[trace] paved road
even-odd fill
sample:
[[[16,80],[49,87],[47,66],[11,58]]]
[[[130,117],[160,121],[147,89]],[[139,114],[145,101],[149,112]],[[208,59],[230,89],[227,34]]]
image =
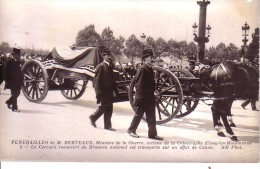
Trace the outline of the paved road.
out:
[[[103,129],[103,119],[97,120],[97,128],[93,128],[90,124],[88,118],[91,113],[95,111],[96,107],[94,90],[89,83],[87,90],[81,98],[75,101],[68,100],[63,97],[59,91],[50,91],[45,99],[39,104],[29,102],[21,93],[18,101],[21,112],[15,113],[6,108],[5,101],[10,95],[8,90],[3,91],[3,86],[1,86],[0,105],[1,110],[0,117],[0,144],[1,148],[0,152],[2,160],[29,161],[59,161],[124,162],[197,162],[207,163],[218,162],[228,163],[238,162],[242,163],[247,162],[259,162],[259,112],[250,110],[245,110],[240,107],[241,101],[236,101],[233,106],[232,110],[234,120],[237,126],[234,130],[240,141],[238,143],[230,142],[229,137],[218,137],[212,126],[212,118],[209,106],[202,103],[198,105],[195,111],[186,117],[179,119],[175,119],[163,125],[157,126],[158,134],[166,139],[163,141],[155,141],[147,138],[147,126],[145,122],[141,122],[137,132],[142,137],[137,139],[130,137],[126,132],[133,116],[133,112],[128,101],[114,104],[113,127],[117,129],[114,133]]]

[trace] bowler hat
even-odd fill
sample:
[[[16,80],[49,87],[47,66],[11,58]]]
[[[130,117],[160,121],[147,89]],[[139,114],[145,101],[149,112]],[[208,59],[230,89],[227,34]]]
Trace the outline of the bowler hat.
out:
[[[153,56],[153,50],[151,49],[145,49],[144,51],[143,49],[142,58],[142,59],[146,58],[150,56]]]
[[[102,54],[105,55],[111,55],[111,51],[107,48],[105,48],[104,50],[103,48]]]
[[[20,55],[20,53],[21,49],[19,48],[13,48],[12,54],[16,54]]]
[[[110,49],[104,46],[99,46],[99,50],[100,49],[102,55],[111,55],[111,51],[109,50]]]

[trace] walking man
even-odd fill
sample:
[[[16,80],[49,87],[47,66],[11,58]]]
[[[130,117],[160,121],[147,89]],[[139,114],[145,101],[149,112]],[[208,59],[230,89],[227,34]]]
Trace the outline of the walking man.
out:
[[[113,92],[118,93],[114,76],[113,72],[112,59],[110,50],[106,48],[102,50],[103,59],[104,61],[98,65],[97,64],[95,75],[95,77],[93,81],[96,94],[97,104],[101,104],[100,105],[96,111],[96,112],[92,114],[89,118],[90,118],[91,124],[92,126],[96,127],[96,123],[95,123],[104,113],[104,128],[111,131],[115,131],[114,127],[113,129],[112,127],[111,120],[113,109]]]
[[[135,114],[133,118],[132,122],[127,132],[128,132],[130,136],[137,138],[139,137],[136,133],[136,131],[141,120],[145,112],[148,126],[148,137],[151,139],[161,140],[164,138],[157,136],[156,124],[155,107],[155,98],[154,94],[155,90],[155,85],[153,71],[152,66],[154,62],[153,57],[153,53],[152,49],[147,49],[143,51],[142,61],[143,59],[144,63],[138,70],[137,73],[134,78],[135,82],[136,93],[135,98],[134,104],[135,108]]]
[[[5,65],[4,70],[5,89],[10,89],[11,91],[11,97],[4,103],[6,103],[8,108],[15,112],[19,112],[17,103],[17,99],[20,94],[21,89],[23,82],[23,75],[21,69],[20,54],[20,50],[22,49],[14,48],[13,49],[12,55],[13,57],[9,59],[8,59]]]

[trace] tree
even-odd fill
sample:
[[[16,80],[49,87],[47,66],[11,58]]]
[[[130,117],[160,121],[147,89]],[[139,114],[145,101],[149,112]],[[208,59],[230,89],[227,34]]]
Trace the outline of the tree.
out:
[[[133,63],[135,57],[139,57],[140,59],[141,55],[141,51],[142,45],[140,41],[138,40],[134,34],[133,34],[126,40],[126,44],[125,44],[126,46],[124,52],[129,59],[130,57]]]
[[[146,40],[147,42],[146,46],[150,48],[155,49],[156,47],[156,43],[154,39],[150,36],[149,37],[148,36]]]
[[[119,59],[117,60],[121,60],[119,58],[121,54],[122,56],[122,50],[124,49],[124,45],[125,39],[121,36],[119,36],[119,38],[114,40],[114,42],[111,48],[111,52]]]
[[[95,31],[95,26],[93,25],[88,25],[90,26],[86,26],[85,29],[79,31],[78,34],[76,38],[76,46],[82,46],[80,47],[87,46],[97,46],[102,44],[101,38],[99,34]]]
[[[239,60],[241,58],[240,53],[241,52],[237,49],[239,48],[237,47],[232,43],[230,43],[228,47],[227,45],[228,59],[231,60]]]
[[[7,53],[11,51],[11,49],[10,45],[6,42],[2,42],[0,45],[0,53]]]
[[[108,27],[104,29],[101,35],[102,43],[103,45],[110,49],[111,49],[115,41],[115,37],[113,35],[113,31],[109,28],[111,27]]]
[[[197,46],[194,42],[190,42],[188,45],[188,49],[189,55],[194,54],[192,55],[197,55],[197,49],[198,51]]]
[[[160,37],[161,38],[158,38],[155,42],[154,54],[155,56],[159,56],[165,51],[166,51],[167,44],[165,40]]]

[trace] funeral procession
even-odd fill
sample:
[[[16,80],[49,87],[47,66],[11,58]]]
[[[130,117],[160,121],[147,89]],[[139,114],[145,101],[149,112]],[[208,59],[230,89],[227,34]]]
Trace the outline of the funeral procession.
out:
[[[1,18],[0,43],[0,98],[1,102],[0,113],[0,161],[43,161],[140,162],[259,162],[259,10],[255,17],[251,11],[259,9],[259,1],[226,2],[210,0],[164,1],[160,3],[153,1],[113,1],[103,6],[104,1],[94,2],[69,1],[57,7],[59,2],[42,1],[32,4],[23,1],[13,8],[18,10],[23,9],[21,16],[8,13],[14,3],[3,0],[0,9],[5,9]],[[29,41],[34,36],[33,32],[39,33],[37,44]],[[216,10],[226,11],[230,4],[228,17]],[[25,27],[30,17],[38,18],[31,22],[29,27]],[[42,46],[45,41],[49,42],[50,48]],[[60,35],[54,45],[55,33]],[[64,19],[56,21],[60,13]],[[67,32],[74,33],[71,39]],[[26,10],[35,12],[30,15]],[[131,15],[124,14],[131,10]],[[70,45],[63,45],[67,40]],[[123,34],[126,29],[129,34]],[[84,12],[83,5],[87,6]],[[232,24],[227,20],[232,19]]]

